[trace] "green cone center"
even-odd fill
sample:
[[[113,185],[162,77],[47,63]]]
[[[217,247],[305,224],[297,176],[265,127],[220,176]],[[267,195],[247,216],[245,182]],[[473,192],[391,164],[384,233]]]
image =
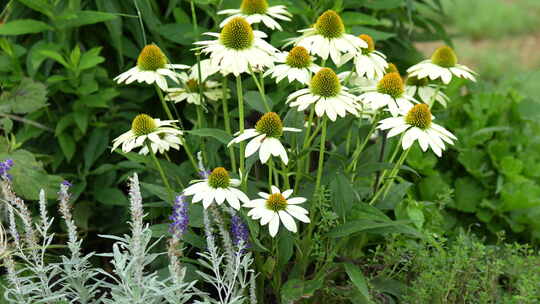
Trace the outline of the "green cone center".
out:
[[[133,120],[131,129],[136,136],[148,135],[149,134],[153,132],[157,129],[157,125],[154,119],[148,115],[146,114],[138,114]]]
[[[332,69],[328,68],[322,68],[312,77],[310,85],[311,92],[315,95],[326,97],[332,97],[336,96],[340,93],[341,89],[341,85],[338,77]]]
[[[167,62],[167,59],[165,55],[157,45],[151,44],[152,45],[147,45],[143,48],[138,57],[137,61],[137,65],[141,70],[150,71],[154,71],[159,69],[164,68]]]
[[[223,45],[228,48],[238,50],[242,50],[251,47],[254,39],[253,31],[251,26],[244,18],[240,17],[235,17],[228,22],[223,28],[220,35],[220,39]]]
[[[230,178],[228,173],[226,169],[222,167],[216,167],[211,173],[208,178],[208,181],[209,185],[213,188],[228,188],[230,184]]]
[[[256,124],[255,128],[259,132],[265,134],[270,137],[278,138],[282,136],[283,132],[283,125],[279,115],[274,112],[268,112],[261,117]]]
[[[405,118],[407,124],[417,127],[423,130],[429,128],[431,124],[432,118],[430,110],[427,104],[418,104],[410,109]]]
[[[286,59],[286,64],[294,68],[306,68],[310,66],[311,62],[311,57],[308,52],[307,49],[301,46],[295,46],[289,53]]]
[[[270,195],[266,202],[266,208],[275,212],[282,211],[286,209],[287,207],[287,201],[284,196],[280,193],[275,193]]]
[[[433,63],[442,67],[447,67],[445,68],[453,67],[457,64],[458,60],[456,55],[453,49],[447,46],[442,46],[444,47],[439,47],[432,55],[431,59]]]
[[[317,20],[315,27],[319,34],[326,38],[330,39],[339,37],[343,34],[345,30],[343,22],[340,16],[336,12],[332,10],[328,10],[321,15]]]
[[[259,14],[265,14],[267,11],[269,6],[267,1],[265,0],[243,0],[240,7],[241,12],[246,15]]]
[[[403,94],[404,90],[404,86],[403,81],[398,73],[393,72],[385,75],[379,82],[377,86],[377,91],[380,93],[389,95],[395,98],[399,98]]]
[[[426,86],[429,84],[429,80],[428,77],[423,78],[419,79],[415,76],[412,76],[408,77],[406,82],[408,86],[416,86],[420,87],[422,86]]]

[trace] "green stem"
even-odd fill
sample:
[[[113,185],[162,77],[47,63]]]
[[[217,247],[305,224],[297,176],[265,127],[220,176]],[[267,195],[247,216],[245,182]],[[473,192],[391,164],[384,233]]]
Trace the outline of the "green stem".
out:
[[[169,120],[174,120],[173,116],[168,106],[167,105],[163,95],[163,93],[160,88],[156,83],[155,85],[156,91],[162,104],[162,106]]]
[[[406,149],[408,150],[403,151],[399,159],[394,166],[387,181],[385,181],[383,186],[376,192],[369,204],[372,205],[376,202],[379,197],[383,194],[383,198],[384,198],[392,186],[394,180],[398,173],[400,168],[403,164],[411,148]]]
[[[196,106],[197,118],[197,124],[199,129],[202,129],[204,126],[204,114],[203,114],[201,106]],[[206,155],[205,142],[204,138],[201,138],[201,147],[202,155],[204,163],[208,163],[208,159]]]
[[[314,108],[312,106],[308,117],[308,125],[306,129],[306,134],[304,135],[304,139],[301,152],[302,154],[307,148],[308,142],[313,121],[314,112]],[[301,174],[303,170],[303,155],[299,155],[299,156],[296,162],[296,166],[295,183],[294,192],[297,192],[301,179],[302,175]]]
[[[271,158],[268,162],[268,181],[269,193],[272,193],[271,189],[273,176],[273,162]]]
[[[239,118],[239,132],[241,135],[244,131],[244,101],[243,96],[242,79],[240,74],[236,78],[236,87],[238,100]],[[240,144],[240,171],[242,174],[242,189],[247,190],[246,183],[247,177],[245,173],[245,143],[243,140]]]
[[[284,163],[282,161],[282,167],[284,183],[284,188],[286,189],[290,189],[290,185],[288,173],[288,166]]]
[[[250,66],[248,66],[250,73],[257,87],[262,100],[266,111],[268,112],[272,111],[271,110],[267,102],[267,101],[264,88],[263,77],[261,80],[261,82],[260,82]]]
[[[169,197],[169,202],[172,203],[174,199],[173,194],[172,188],[171,187],[160,164],[149,142],[146,143],[153,160],[154,161],[163,181],[167,189]]]
[[[376,113],[373,122],[372,126],[369,131],[365,138],[361,144],[357,146],[353,154],[352,160],[350,164],[345,171],[350,172],[355,169],[356,169],[357,163],[360,155],[363,150],[368,142],[371,136],[376,129],[377,124],[378,120],[378,113]]]
[[[232,130],[231,130],[229,113],[228,106],[228,93],[227,95],[228,78],[224,75],[222,82],[222,91],[223,97],[222,101],[223,107],[223,111],[225,127],[226,132],[230,135],[232,135]],[[237,172],[236,159],[233,148],[232,146],[228,148],[229,152],[230,159],[233,172]]]
[[[321,182],[324,163],[325,146],[327,130],[327,117],[323,115],[322,124],[322,130],[320,144],[319,157],[317,175],[315,191],[315,193],[318,193],[320,186]]]

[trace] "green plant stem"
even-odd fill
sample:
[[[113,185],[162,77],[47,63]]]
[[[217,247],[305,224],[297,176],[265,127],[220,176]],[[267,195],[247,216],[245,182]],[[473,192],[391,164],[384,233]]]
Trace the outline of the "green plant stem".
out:
[[[244,131],[244,101],[243,96],[242,79],[240,74],[236,78],[236,86],[238,102],[239,116],[239,132],[241,135]],[[242,175],[242,187],[246,192],[247,188],[246,180],[247,182],[247,177],[245,173],[245,143],[243,140],[240,144],[240,154],[239,159],[240,167],[240,171]]]
[[[373,123],[368,133],[365,138],[359,146],[358,144],[353,154],[351,164],[347,167],[346,171],[349,172],[356,169],[357,163],[360,155],[362,151],[363,151],[371,136],[376,129],[377,124],[378,120],[378,113],[376,113],[374,118]]]
[[[324,163],[325,146],[327,131],[327,117],[323,115],[322,124],[322,130],[320,144],[319,157],[317,174],[315,190],[315,193],[318,193],[320,186],[321,182]]]
[[[232,130],[231,130],[229,113],[228,106],[228,95],[227,93],[228,79],[225,75],[222,80],[222,91],[223,97],[222,102],[225,128],[226,132],[230,135],[232,135]],[[234,154],[234,149],[232,146],[228,148],[229,152],[229,155],[233,172],[236,172],[237,170],[236,162],[236,158]]]
[[[198,167],[197,163],[194,158],[191,150],[187,142],[184,138],[182,138],[183,146],[190,161],[192,165],[196,172],[199,170]],[[174,120],[174,119],[167,105],[160,88],[159,88],[156,83],[155,87],[163,107],[166,113],[169,120]],[[178,122],[179,122],[181,126],[182,124],[180,117],[178,117]]]
[[[154,161],[162,179],[167,189],[169,198],[169,201],[172,205],[173,199],[174,201],[173,193],[172,189],[158,160],[155,153],[152,148],[150,143],[148,141],[146,144],[152,157],[153,161]]]
[[[272,193],[271,188],[272,184],[273,185],[272,181],[273,177],[273,162],[271,158],[270,158],[268,162],[268,181],[269,193]]]
[[[411,148],[409,147],[407,150],[403,151],[400,157],[394,166],[387,181],[385,181],[383,185],[375,194],[369,204],[372,205],[376,202],[379,197],[383,194],[383,198],[384,198],[392,186],[394,180],[398,173],[400,168],[403,164]]]
[[[255,83],[260,95],[264,105],[266,111],[268,112],[272,111],[271,110],[267,102],[267,101],[264,88],[264,78],[261,77],[261,82],[260,82],[250,66],[248,66],[250,73]]]
[[[306,132],[304,136],[304,139],[301,152],[296,162],[296,166],[295,183],[294,192],[297,192],[302,176],[301,174],[303,170],[303,155],[301,155],[307,148],[309,138],[313,120],[314,112],[314,107],[311,107],[310,112],[308,118],[308,125],[306,129]]]
[[[197,125],[199,129],[202,129],[204,126],[204,114],[203,114],[201,106],[196,106],[197,118]],[[204,138],[201,138],[201,148],[203,160],[204,163],[208,163],[208,159],[206,155],[205,141]]]
[[[282,161],[282,167],[284,183],[284,188],[286,189],[290,189],[290,185],[288,173],[288,166],[284,163]]]

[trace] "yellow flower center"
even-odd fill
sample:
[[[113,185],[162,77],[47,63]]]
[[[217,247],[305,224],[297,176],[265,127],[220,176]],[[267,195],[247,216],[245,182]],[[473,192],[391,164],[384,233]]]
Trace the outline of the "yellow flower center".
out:
[[[265,0],[243,0],[240,7],[241,12],[246,15],[259,14],[264,14],[267,12],[268,6],[269,6],[267,1]]]
[[[153,132],[157,129],[157,125],[154,119],[148,115],[146,114],[138,114],[133,120],[131,129],[133,133],[137,136],[147,135]]]
[[[322,68],[313,76],[311,80],[310,85],[311,92],[315,95],[326,97],[332,97],[336,96],[340,93],[341,89],[341,85],[338,77],[332,69],[328,68]]]
[[[372,37],[366,34],[362,34],[358,36],[358,37],[363,40],[367,43],[368,47],[362,49],[362,53],[365,55],[370,53],[374,51],[375,49],[375,42]]]
[[[228,188],[230,184],[230,178],[228,173],[226,169],[222,167],[216,167],[211,173],[208,178],[208,181],[209,185],[213,188]]]
[[[311,57],[308,52],[307,49],[301,46],[295,46],[289,53],[286,59],[286,64],[294,68],[306,68],[310,66],[311,62]]]
[[[165,55],[157,45],[151,44],[152,45],[147,45],[143,48],[138,57],[137,61],[137,65],[141,70],[150,71],[154,71],[159,69],[164,68],[167,62],[167,59]]]
[[[284,196],[280,193],[275,193],[270,195],[266,202],[266,208],[275,212],[281,211],[286,209],[288,204],[287,205],[287,201]]]
[[[261,117],[256,124],[255,128],[258,132],[263,133],[270,137],[278,138],[282,136],[283,130],[283,125],[281,120],[279,116],[274,112],[268,112]]]
[[[394,63],[389,63],[389,64],[385,71],[386,74],[391,73],[398,73],[399,75],[399,71],[397,67]]]
[[[197,80],[195,79],[189,79],[185,84],[187,88],[188,91],[192,93],[198,93],[199,91],[199,85]],[[205,87],[203,82],[202,89],[204,92]]]
[[[223,45],[228,48],[238,50],[242,50],[248,48],[252,45],[254,38],[253,30],[251,26],[244,18],[240,17],[235,17],[228,22],[223,28],[220,35],[220,39]]]
[[[456,55],[453,49],[447,46],[442,46],[435,50],[433,54],[432,55],[431,60],[433,63],[442,67],[447,67],[445,68],[453,67],[457,64],[458,60]]]
[[[316,23],[314,27],[318,32],[322,36],[329,39],[336,38],[340,37],[345,31],[343,22],[341,18],[335,11],[331,10],[327,10],[318,18]]]
[[[410,109],[405,118],[406,123],[424,130],[430,127],[432,119],[431,113],[428,105],[424,104],[418,104]]]
[[[398,73],[393,72],[385,75],[379,82],[377,86],[377,91],[380,93],[389,95],[395,98],[399,98],[403,94],[404,90],[404,86],[403,81]]]
[[[427,77],[419,79],[415,76],[411,76],[407,78],[406,82],[408,86],[427,86],[429,82],[428,78]]]

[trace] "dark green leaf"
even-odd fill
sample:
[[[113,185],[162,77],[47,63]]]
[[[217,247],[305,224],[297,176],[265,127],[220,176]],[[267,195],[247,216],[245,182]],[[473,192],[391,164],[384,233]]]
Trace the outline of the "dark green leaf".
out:
[[[105,205],[122,206],[128,206],[129,204],[128,200],[122,191],[116,188],[102,188],[104,189],[100,189],[95,192],[95,197],[97,201]]]
[[[190,131],[186,131],[187,133],[203,137],[212,137],[224,144],[228,144],[232,139],[232,137],[226,132],[220,129],[203,128],[201,129],[195,129]]]
[[[351,263],[345,263],[344,266],[349,278],[353,283],[365,299],[365,302],[369,302],[370,298],[369,291],[366,282],[366,280],[361,270],[355,265]]]
[[[29,19],[19,19],[4,24],[0,24],[0,35],[20,35],[33,33],[37,33],[53,29],[49,25],[43,22],[35,20]]]

